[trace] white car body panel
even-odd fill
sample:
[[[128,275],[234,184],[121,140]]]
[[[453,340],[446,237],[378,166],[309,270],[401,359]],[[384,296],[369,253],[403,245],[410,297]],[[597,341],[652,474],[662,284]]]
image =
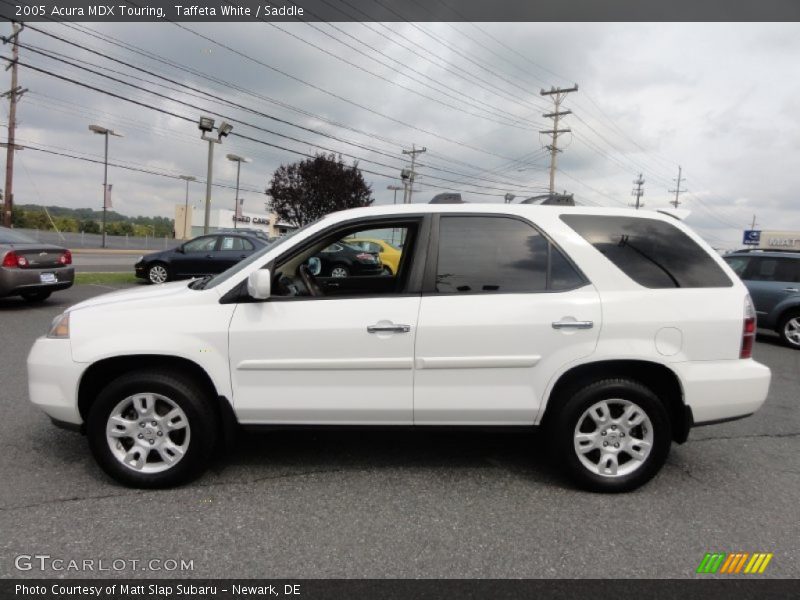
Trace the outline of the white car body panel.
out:
[[[411,424],[413,420],[413,356],[420,296],[399,296],[395,297],[285,301],[238,304],[230,326],[230,370],[234,391],[234,405],[241,423],[396,424]],[[367,326],[383,322],[410,326],[409,333],[367,333]]]
[[[560,365],[593,354],[602,322],[599,295],[590,284],[578,290],[556,293],[424,296],[422,301],[416,347],[416,370],[414,385],[414,423],[422,425],[532,425],[542,402],[550,371]],[[591,329],[554,329],[551,323],[565,319],[593,322]]]

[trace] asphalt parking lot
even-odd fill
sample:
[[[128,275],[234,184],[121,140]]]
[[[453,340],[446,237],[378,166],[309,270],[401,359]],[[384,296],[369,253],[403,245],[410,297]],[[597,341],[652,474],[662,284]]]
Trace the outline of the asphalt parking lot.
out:
[[[289,432],[244,436],[232,452],[219,458],[206,476],[183,488],[164,491],[133,491],[115,484],[94,465],[83,436],[55,428],[27,399],[25,359],[34,338],[43,333],[54,316],[71,304],[109,289],[86,284],[57,294],[35,308],[15,299],[0,299],[0,577],[170,576],[176,573],[129,570],[99,573],[15,570],[15,557],[22,554],[46,554],[60,559],[192,560],[193,570],[179,575],[193,577],[336,577],[465,578],[614,577],[625,578],[692,577],[705,552],[774,552],[774,557],[763,577],[800,577],[800,353],[778,345],[777,338],[760,334],[754,355],[773,369],[773,386],[766,406],[747,420],[693,430],[688,443],[673,448],[667,465],[656,479],[638,492],[615,496],[591,494],[573,489],[548,462],[545,442],[528,434],[481,433]]]

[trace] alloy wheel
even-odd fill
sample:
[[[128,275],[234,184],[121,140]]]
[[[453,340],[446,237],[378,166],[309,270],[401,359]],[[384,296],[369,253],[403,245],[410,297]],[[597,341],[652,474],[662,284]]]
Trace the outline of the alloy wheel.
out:
[[[800,347],[800,316],[794,317],[786,321],[783,330],[783,334],[788,343],[794,346]]]
[[[128,396],[116,405],[108,417],[106,428],[106,439],[112,454],[120,464],[136,472],[152,474],[162,472],[171,468],[185,456],[190,442],[190,426],[185,412],[171,399],[163,395],[152,393],[142,393]]]
[[[334,267],[331,271],[331,278],[346,278],[349,274],[346,268],[342,267]]]
[[[582,465],[592,473],[606,477],[622,477],[630,474],[642,467],[649,456],[653,445],[653,426],[646,412],[638,405],[630,401],[622,399],[609,399],[596,402],[585,411],[578,420],[574,432],[574,448]]]
[[[149,272],[149,278],[152,283],[156,284],[160,284],[166,282],[168,278],[168,274],[166,269],[163,265],[157,264],[150,267]]]

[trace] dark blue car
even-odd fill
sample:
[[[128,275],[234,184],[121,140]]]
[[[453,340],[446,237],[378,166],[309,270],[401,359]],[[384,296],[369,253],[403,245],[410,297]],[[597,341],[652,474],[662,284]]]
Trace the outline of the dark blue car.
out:
[[[758,327],[776,331],[787,346],[800,350],[800,251],[741,250],[727,255],[723,257],[743,281],[748,289],[756,309]]]
[[[222,233],[200,236],[171,249],[142,256],[135,265],[136,276],[156,284],[179,279],[185,279],[219,273],[227,269],[256,251],[271,243],[258,236],[245,233]]]

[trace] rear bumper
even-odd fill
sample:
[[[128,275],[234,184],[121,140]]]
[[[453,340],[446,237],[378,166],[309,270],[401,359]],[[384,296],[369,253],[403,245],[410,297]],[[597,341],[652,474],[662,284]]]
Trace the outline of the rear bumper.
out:
[[[683,385],[685,403],[691,409],[694,425],[709,424],[748,416],[758,410],[766,400],[771,379],[771,372],[769,368],[751,359],[744,360],[704,361],[671,364]]]
[[[71,287],[74,282],[74,267],[67,267],[32,269],[10,268],[0,267],[0,297],[16,295],[27,292],[54,291]],[[57,281],[53,283],[41,283],[41,273],[51,273],[55,275]]]
[[[41,409],[54,420],[65,424],[80,425],[82,421],[77,404],[77,390],[80,376],[86,365],[74,362],[72,358],[70,339],[51,339],[41,336],[35,342],[28,356],[27,363],[29,395],[30,401]]]

